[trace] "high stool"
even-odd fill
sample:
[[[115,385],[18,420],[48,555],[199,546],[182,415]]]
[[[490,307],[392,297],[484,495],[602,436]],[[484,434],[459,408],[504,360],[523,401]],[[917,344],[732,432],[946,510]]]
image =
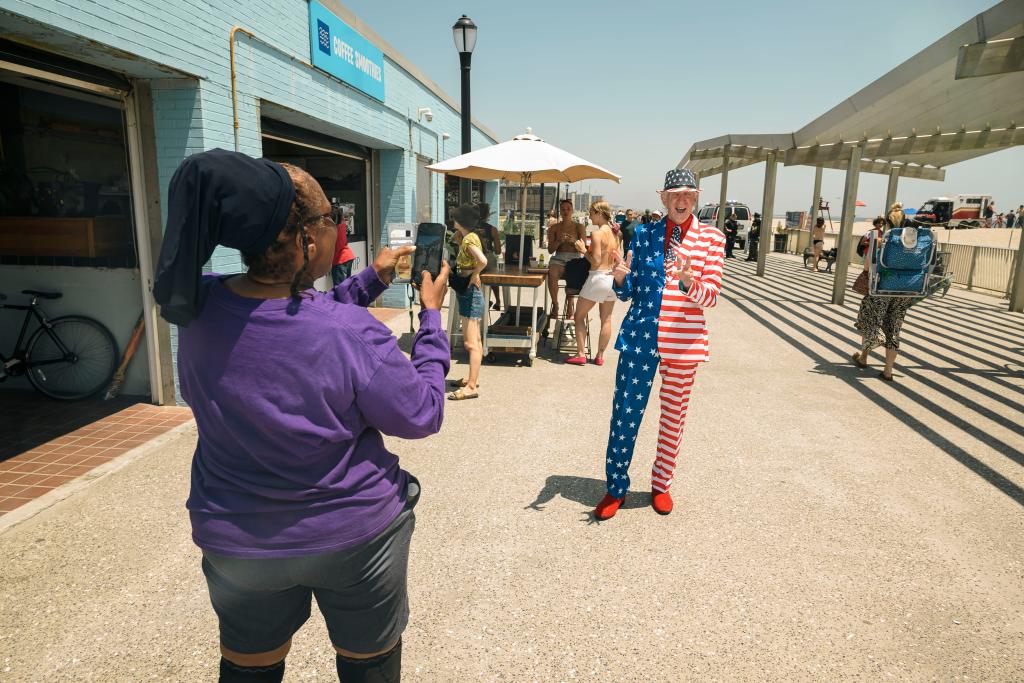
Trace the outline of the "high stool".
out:
[[[555,320],[556,334],[555,348],[559,352],[569,353],[574,356],[577,351],[576,338],[577,332],[573,316],[568,316],[568,309],[570,297],[578,297],[580,291],[566,287],[564,289],[565,299],[559,315]],[[589,329],[589,313],[584,328],[586,354],[589,358],[592,352]]]

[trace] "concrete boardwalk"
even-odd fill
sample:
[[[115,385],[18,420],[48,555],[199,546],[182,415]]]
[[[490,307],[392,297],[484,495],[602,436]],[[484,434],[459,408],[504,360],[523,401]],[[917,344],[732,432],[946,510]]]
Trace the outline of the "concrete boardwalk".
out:
[[[534,367],[484,366],[481,400],[450,405],[441,435],[422,442],[390,442],[425,486],[414,539],[410,583],[413,617],[405,638],[405,681],[959,680],[1018,681],[1024,678],[1024,376],[1024,317],[1004,312],[1004,302],[959,291],[911,309],[894,385],[853,367],[855,295],[844,308],[827,305],[830,276],[803,271],[794,258],[771,255],[768,279],[753,277],[751,263],[728,263],[725,296],[710,318],[713,361],[699,372],[676,485],[677,511],[664,518],[649,508],[648,479],[658,425],[650,416],[644,425],[633,466],[634,493],[614,520],[595,524],[587,514],[603,492],[603,459],[614,367],[570,367],[539,359]],[[0,681],[215,681],[217,660],[216,626],[183,510],[194,431],[190,430],[0,535]],[[294,641],[286,681],[336,680],[325,630],[316,612]]]

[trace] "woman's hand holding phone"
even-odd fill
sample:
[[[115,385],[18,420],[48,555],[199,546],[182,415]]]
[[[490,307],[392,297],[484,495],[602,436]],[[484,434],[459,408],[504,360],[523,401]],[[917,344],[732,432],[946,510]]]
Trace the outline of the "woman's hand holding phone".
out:
[[[433,278],[428,271],[422,271],[422,283],[419,287],[421,305],[424,309],[437,310],[441,308],[447,292],[447,285],[450,272],[450,265],[444,260],[437,278]]]

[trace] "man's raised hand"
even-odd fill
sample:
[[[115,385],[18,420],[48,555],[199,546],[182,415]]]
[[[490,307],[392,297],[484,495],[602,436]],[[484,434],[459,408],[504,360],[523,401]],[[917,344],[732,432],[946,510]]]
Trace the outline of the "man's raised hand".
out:
[[[622,287],[626,277],[631,271],[631,264],[633,256],[633,251],[629,250],[624,261],[620,259],[622,258],[616,257],[616,264],[613,270],[613,275],[616,286]]]

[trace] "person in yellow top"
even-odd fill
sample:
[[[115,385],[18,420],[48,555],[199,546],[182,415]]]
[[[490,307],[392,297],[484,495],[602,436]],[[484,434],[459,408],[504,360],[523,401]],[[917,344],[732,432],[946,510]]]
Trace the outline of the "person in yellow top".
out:
[[[473,231],[479,222],[480,212],[479,208],[471,204],[464,204],[453,211],[454,224],[460,238],[460,247],[456,260],[457,274],[468,278],[468,286],[462,291],[455,290],[462,323],[463,344],[469,356],[470,369],[468,377],[456,381],[457,389],[447,395],[449,400],[465,400],[479,397],[478,382],[483,352],[481,337],[480,321],[484,312],[484,304],[480,274],[487,265],[487,261],[480,238]]]

